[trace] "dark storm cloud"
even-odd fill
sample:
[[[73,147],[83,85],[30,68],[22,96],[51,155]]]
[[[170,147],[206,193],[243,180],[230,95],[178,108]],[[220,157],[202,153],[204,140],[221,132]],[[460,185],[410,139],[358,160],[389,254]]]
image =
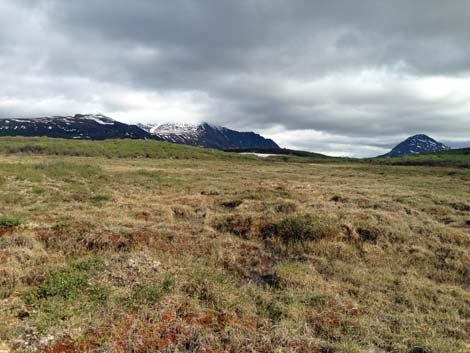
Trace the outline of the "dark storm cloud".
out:
[[[3,86],[0,90],[0,114],[7,115],[23,114],[27,115],[71,113],[75,110],[99,110],[130,121],[202,119],[240,129],[253,129],[282,138],[285,144],[310,149],[323,148],[332,153],[372,154],[402,137],[417,132],[433,134],[447,139],[462,138],[469,134],[470,54],[467,38],[470,33],[470,3],[454,0],[341,1],[283,0],[171,0],[83,0],[79,1],[33,0],[10,1],[0,0],[0,67]],[[305,128],[302,142],[294,137]]]

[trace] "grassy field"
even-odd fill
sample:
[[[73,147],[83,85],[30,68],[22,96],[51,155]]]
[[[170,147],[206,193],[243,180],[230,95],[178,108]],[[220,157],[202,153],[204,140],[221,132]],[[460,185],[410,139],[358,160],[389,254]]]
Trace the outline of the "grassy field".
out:
[[[109,141],[99,142],[11,138],[0,139],[0,352],[288,352],[338,353],[342,352],[467,353],[470,349],[470,169],[337,163],[274,163],[256,158],[149,141]]]

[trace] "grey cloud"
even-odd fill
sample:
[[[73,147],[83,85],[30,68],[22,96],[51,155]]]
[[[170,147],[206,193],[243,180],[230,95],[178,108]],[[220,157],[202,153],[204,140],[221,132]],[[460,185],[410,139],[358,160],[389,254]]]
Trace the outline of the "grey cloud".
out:
[[[396,141],[409,134],[422,132],[448,139],[464,139],[470,132],[470,92],[470,76],[470,49],[466,43],[470,28],[470,4],[457,0],[340,1],[284,0],[177,0],[167,1],[145,0],[92,0],[70,1],[48,0],[23,0],[12,2],[0,0],[0,67],[3,86],[0,90],[0,114],[9,116],[17,114],[34,115],[35,109],[46,112],[48,103],[51,113],[72,113],[71,109],[96,109],[109,114],[115,112],[134,122],[142,119],[142,115],[129,116],[139,108],[124,97],[134,94],[164,99],[165,95],[195,96],[191,101],[202,99],[205,115],[197,118],[245,130],[255,129],[268,134],[276,128],[288,133],[303,129],[329,134],[330,140],[323,142],[331,152],[363,146],[357,154],[373,153],[384,140]],[[450,90],[429,98],[425,80],[435,77],[449,78]],[[299,147],[312,150],[323,147],[306,137]],[[155,116],[155,120],[179,120],[179,116]]]

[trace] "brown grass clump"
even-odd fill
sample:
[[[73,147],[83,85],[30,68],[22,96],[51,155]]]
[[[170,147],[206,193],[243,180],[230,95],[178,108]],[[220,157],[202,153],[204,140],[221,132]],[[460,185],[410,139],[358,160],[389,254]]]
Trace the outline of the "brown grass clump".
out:
[[[218,220],[214,224],[214,228],[222,232],[231,233],[241,237],[247,239],[251,232],[253,224],[253,219],[249,216],[244,216],[239,214],[235,214],[223,218]]]
[[[308,215],[299,215],[289,216],[276,221],[264,221],[260,228],[260,236],[265,240],[281,240],[285,245],[300,244],[305,244],[306,242],[319,241],[325,239],[331,239],[338,235],[339,231],[338,225],[331,219],[327,217],[320,217],[307,214]]]

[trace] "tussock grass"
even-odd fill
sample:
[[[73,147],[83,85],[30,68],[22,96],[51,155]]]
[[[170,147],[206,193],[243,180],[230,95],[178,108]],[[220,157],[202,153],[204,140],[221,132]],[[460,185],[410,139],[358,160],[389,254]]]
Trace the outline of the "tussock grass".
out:
[[[267,222],[261,226],[260,234],[263,239],[273,239],[278,238],[286,245],[316,241],[319,241],[323,239],[332,238],[339,233],[339,228],[335,221],[326,217],[320,217],[307,214],[308,215],[301,215],[289,216],[277,221]]]

